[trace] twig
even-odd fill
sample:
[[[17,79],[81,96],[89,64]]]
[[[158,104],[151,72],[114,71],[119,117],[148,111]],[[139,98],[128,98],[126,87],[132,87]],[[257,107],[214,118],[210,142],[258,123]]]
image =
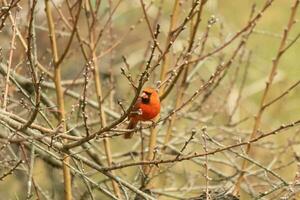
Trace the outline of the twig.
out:
[[[271,105],[275,103],[279,100],[286,96],[288,94],[295,88],[300,84],[300,80],[299,80],[287,89],[280,95],[269,102],[263,105],[263,109],[265,109]]]
[[[76,15],[74,24],[73,25],[73,30],[72,30],[70,38],[66,46],[64,51],[61,52],[63,52],[59,59],[57,60],[56,65],[60,65],[63,61],[67,54],[71,46],[74,36],[76,32],[77,25],[80,15],[81,10],[81,6],[82,0],[78,0],[77,2],[79,6],[78,7],[78,11]]]
[[[209,170],[208,163],[208,155],[205,155],[205,161],[204,165],[205,169],[205,186],[206,200],[210,200],[211,198],[209,192],[209,181],[210,179],[208,174]],[[203,148],[205,153],[207,154],[208,150],[207,149],[207,137],[206,139],[207,132],[206,127],[203,127],[202,130],[202,136],[204,143],[204,144]]]
[[[155,38],[155,33],[154,33],[150,24],[150,22],[146,11],[146,7],[144,1],[142,0],[140,0],[140,3],[143,11],[144,17],[146,21],[149,31],[153,41],[154,41],[158,38]],[[159,46],[160,45],[157,45],[157,49],[158,49],[161,54],[162,52],[162,51]],[[150,4],[152,3],[151,1]]]
[[[11,68],[13,55],[15,47],[15,43],[16,29],[16,25],[14,22],[12,25],[12,36],[10,50],[8,64],[6,75],[5,88],[3,100],[2,104],[2,108],[6,110],[8,94],[9,86],[9,80]],[[17,14],[15,14],[13,22],[15,21],[16,17]]]
[[[84,76],[85,84],[84,82],[83,94],[81,100],[81,104],[80,102],[82,113],[80,114],[82,114],[84,125],[86,133],[86,135],[87,135],[91,134],[89,132],[89,128],[87,123],[88,115],[87,117],[86,107],[87,101],[86,103],[87,94],[87,90],[89,79],[89,74],[90,68],[88,64],[87,64],[85,68],[85,71],[83,75]]]
[[[196,133],[197,133],[195,129],[193,129],[192,132],[191,136],[189,138],[184,144],[180,151],[180,153],[178,153],[175,159],[178,159],[180,155],[182,155],[183,152],[186,148],[189,143],[193,140]]]
[[[19,160],[10,170],[5,173],[0,177],[0,181],[3,181],[5,177],[6,178],[9,174],[10,176],[17,168],[22,162],[23,164],[23,160]]]
[[[38,81],[38,76],[36,70],[37,55],[36,54],[37,49],[36,48],[34,24],[34,17],[35,9],[37,2],[36,0],[32,1],[32,6],[30,10],[29,30],[29,35],[27,38],[28,43],[27,48],[28,46],[27,53],[27,58],[29,61],[29,66],[32,78],[32,82],[34,87],[35,95],[35,100],[34,109],[28,120],[20,129],[20,131],[24,130],[30,126],[34,121],[36,119],[38,112],[39,114],[40,102],[40,96],[41,90],[40,85],[43,80],[43,76],[42,75]]]
[[[30,161],[29,166],[28,180],[27,187],[27,199],[30,199],[32,196],[32,190],[31,192],[32,184],[32,176],[34,167],[35,155],[35,147],[32,143],[31,145]]]
[[[47,19],[49,32],[49,36],[50,40],[53,59],[54,65],[54,79],[56,90],[56,96],[58,105],[59,115],[59,124],[63,124],[63,131],[66,131],[65,113],[64,102],[64,97],[62,88],[61,83],[61,65],[60,65],[58,56],[56,39],[55,32],[54,24],[52,16],[50,1],[49,0],[45,0],[45,2],[46,10],[45,8]],[[63,156],[63,164],[64,186],[64,199],[67,200],[72,200],[72,196],[71,177],[70,168],[68,167],[70,160],[69,156],[66,154],[64,155]]]

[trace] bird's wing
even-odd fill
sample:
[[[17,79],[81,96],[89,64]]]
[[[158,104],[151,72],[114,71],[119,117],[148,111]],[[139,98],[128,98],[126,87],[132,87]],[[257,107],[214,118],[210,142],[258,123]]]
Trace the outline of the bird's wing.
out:
[[[136,116],[141,115],[140,105],[142,102],[142,101],[141,97],[138,97],[138,98],[131,111],[131,112],[128,117],[132,117]]]

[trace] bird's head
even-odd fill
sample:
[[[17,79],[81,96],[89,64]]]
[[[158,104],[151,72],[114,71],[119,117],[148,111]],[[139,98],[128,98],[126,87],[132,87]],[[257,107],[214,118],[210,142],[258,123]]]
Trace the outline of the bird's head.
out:
[[[144,89],[141,94],[141,98],[143,103],[146,104],[150,103],[150,99],[154,96],[157,96],[157,91],[153,88],[148,87]]]

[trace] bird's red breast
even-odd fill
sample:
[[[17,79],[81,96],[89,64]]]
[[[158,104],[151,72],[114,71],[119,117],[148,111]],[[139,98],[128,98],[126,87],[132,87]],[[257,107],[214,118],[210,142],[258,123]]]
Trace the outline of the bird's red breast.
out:
[[[154,118],[159,114],[160,110],[160,101],[159,96],[156,90],[152,88],[148,87],[144,89],[142,93],[137,100],[130,115],[129,116],[130,121],[129,124],[127,128],[129,129],[133,129],[137,125],[138,121],[148,121]],[[126,138],[131,138],[133,133],[134,132],[129,132],[131,133],[127,133],[123,136]]]

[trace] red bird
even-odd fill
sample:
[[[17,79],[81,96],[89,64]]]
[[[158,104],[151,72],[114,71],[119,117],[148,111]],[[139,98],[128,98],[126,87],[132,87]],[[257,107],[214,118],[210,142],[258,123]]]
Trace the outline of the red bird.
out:
[[[134,129],[139,121],[148,121],[154,118],[159,114],[160,110],[160,101],[159,96],[156,90],[152,88],[148,87],[143,90],[141,95],[138,98],[134,106],[132,111],[129,115],[128,117],[130,121],[128,126],[127,129]],[[133,136],[133,132],[129,132],[124,135],[124,139],[128,139]]]

